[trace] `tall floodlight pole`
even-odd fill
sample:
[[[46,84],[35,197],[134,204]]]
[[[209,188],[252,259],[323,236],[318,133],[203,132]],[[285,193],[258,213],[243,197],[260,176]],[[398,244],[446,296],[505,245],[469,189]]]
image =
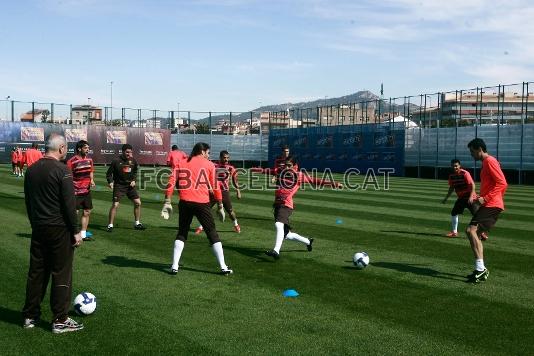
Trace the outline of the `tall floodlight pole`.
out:
[[[110,81],[110,112],[111,110],[110,119],[112,125],[113,117],[113,81]]]

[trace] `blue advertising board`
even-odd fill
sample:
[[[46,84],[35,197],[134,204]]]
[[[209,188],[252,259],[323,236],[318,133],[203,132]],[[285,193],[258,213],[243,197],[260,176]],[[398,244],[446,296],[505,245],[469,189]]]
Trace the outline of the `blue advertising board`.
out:
[[[292,154],[301,168],[308,170],[315,169],[322,170],[329,169],[333,172],[343,172],[353,167],[364,173],[368,169],[395,168],[395,175],[404,175],[404,127],[400,125],[386,124],[365,124],[360,125],[301,128],[271,130],[269,137],[269,157],[270,165],[273,166],[275,158],[279,156],[281,146],[288,145]]]

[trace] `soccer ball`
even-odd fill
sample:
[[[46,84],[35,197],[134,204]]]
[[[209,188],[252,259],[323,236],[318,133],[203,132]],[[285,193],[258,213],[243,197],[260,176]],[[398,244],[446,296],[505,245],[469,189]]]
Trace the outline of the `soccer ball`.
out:
[[[365,252],[358,252],[354,254],[353,258],[353,262],[356,268],[361,269],[362,269],[366,268],[370,261],[368,254]]]
[[[88,315],[92,314],[95,310],[97,305],[96,301],[96,297],[91,293],[87,292],[82,292],[75,297],[74,302],[74,310],[80,315]]]

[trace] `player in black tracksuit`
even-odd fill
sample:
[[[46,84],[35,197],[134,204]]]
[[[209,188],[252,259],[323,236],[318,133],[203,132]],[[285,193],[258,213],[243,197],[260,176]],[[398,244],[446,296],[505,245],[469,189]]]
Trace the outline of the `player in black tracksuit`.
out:
[[[109,212],[109,223],[107,229],[108,233],[113,231],[113,224],[117,209],[121,198],[125,195],[134,203],[134,216],[135,222],[133,227],[137,230],[143,230],[146,228],[140,223],[141,201],[139,195],[135,188],[138,169],[138,163],[133,157],[133,150],[131,144],[124,144],[122,147],[122,154],[111,162],[106,174],[108,185],[113,191],[112,205]]]

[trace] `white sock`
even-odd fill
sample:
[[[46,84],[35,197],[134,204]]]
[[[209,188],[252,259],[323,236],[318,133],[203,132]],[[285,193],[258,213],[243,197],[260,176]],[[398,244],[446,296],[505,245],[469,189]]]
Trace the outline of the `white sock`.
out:
[[[227,266],[225,263],[224,254],[222,244],[221,242],[217,242],[212,245],[212,249],[215,256],[220,266],[221,270],[225,270],[229,268]]]
[[[236,218],[233,222],[235,227],[236,226],[238,225],[238,222]]]
[[[459,219],[458,215],[453,215],[455,216],[451,216],[451,220],[452,230],[453,232],[457,233],[457,231]]]
[[[183,241],[179,240],[175,240],[174,244],[173,255],[173,260],[171,268],[175,270],[178,270],[179,265],[179,261],[185,245]]]
[[[309,245],[310,242],[309,239],[298,234],[296,233],[290,232],[286,235],[286,239],[291,240],[295,240],[304,244]]]
[[[274,250],[275,251],[280,254],[280,250],[284,239],[284,224],[280,222],[275,222],[276,234],[276,238]]]
[[[483,259],[476,259],[475,264],[475,269],[478,271],[482,271],[486,268],[485,267]]]
[[[140,223],[139,219],[138,221],[137,219],[135,222],[135,225],[139,225]]]
[[[82,230],[80,231],[81,235],[82,238],[86,238],[86,230]]]
[[[108,228],[113,228],[113,224],[108,224]]]
[[[199,225],[198,229],[203,230],[203,226],[201,225]]]

